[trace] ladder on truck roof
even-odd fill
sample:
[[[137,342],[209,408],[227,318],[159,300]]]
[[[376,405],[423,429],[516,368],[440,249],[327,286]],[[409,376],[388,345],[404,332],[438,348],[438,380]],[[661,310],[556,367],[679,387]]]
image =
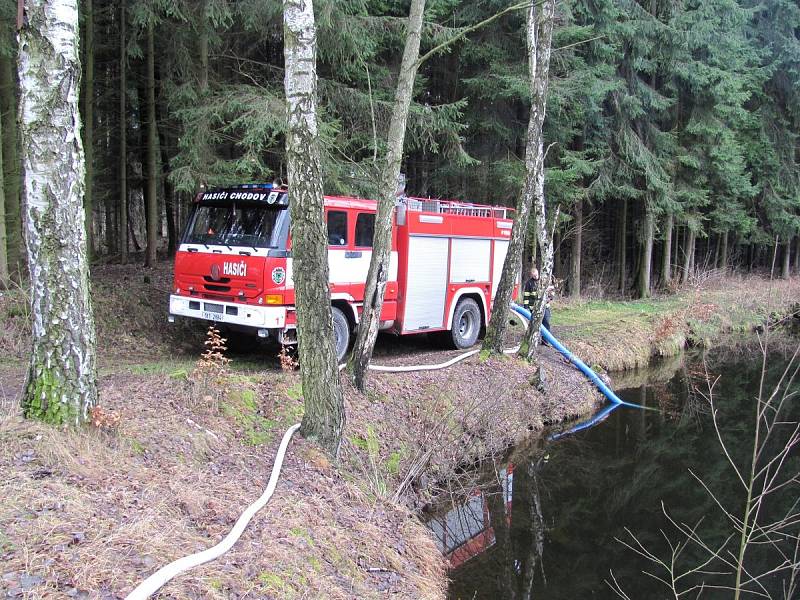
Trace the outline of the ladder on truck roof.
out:
[[[488,217],[500,219],[506,219],[510,218],[509,213],[511,209],[504,207],[475,204],[457,201],[433,199],[434,198],[416,198],[406,197],[405,201],[409,210],[417,212],[426,212],[464,216]]]

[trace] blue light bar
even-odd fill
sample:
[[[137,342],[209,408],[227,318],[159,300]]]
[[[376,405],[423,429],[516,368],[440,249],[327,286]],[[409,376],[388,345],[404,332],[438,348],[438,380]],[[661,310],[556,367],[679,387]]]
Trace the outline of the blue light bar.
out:
[[[237,185],[232,187],[236,189],[273,189],[273,183],[264,183],[262,184],[243,184]]]

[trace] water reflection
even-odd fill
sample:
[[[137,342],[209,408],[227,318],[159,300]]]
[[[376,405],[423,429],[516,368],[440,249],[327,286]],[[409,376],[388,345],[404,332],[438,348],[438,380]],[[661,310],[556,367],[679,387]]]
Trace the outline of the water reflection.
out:
[[[508,462],[497,472],[499,487],[476,488],[465,501],[451,505],[429,521],[440,549],[449,561],[451,568],[459,571],[489,574],[469,580],[466,587],[470,589],[468,597],[495,597],[499,592],[505,599],[530,599],[543,551],[545,530],[539,493],[538,477],[544,458],[537,453],[523,463]],[[514,496],[515,488],[523,489],[524,493]]]
[[[492,518],[498,518],[497,512],[491,517],[489,500],[496,492],[486,492],[476,487],[464,502],[457,503],[441,515],[430,520],[429,525],[435,536],[439,549],[448,560],[451,568],[457,568],[470,559],[492,547],[497,542]],[[502,500],[502,513],[499,518],[506,521],[506,526],[510,525],[513,485],[513,465],[509,464],[498,473],[501,488],[500,493]]]
[[[594,415],[587,419],[571,426],[564,431],[558,432],[550,435],[549,440],[553,441],[576,433],[595,426],[602,422],[613,412],[618,409],[624,409],[631,410],[631,408],[627,408],[623,405],[619,404],[608,404],[601,409]]]
[[[707,403],[694,387],[705,375],[705,368],[697,362],[681,363],[671,379],[660,373],[653,383],[618,392],[624,400],[660,409],[660,412],[608,407],[590,419],[553,436],[557,439],[533,441],[531,447],[516,449],[504,464],[483,475],[485,484],[476,486],[467,498],[450,502],[430,523],[452,567],[450,599],[619,598],[609,585],[611,571],[631,598],[667,598],[666,588],[643,572],[656,572],[652,564],[620,543],[619,538],[635,545],[630,533],[659,556],[669,556],[668,538],[674,543],[675,530],[662,512],[662,502],[675,522],[696,525],[706,539],[723,541],[730,533],[730,523],[720,517],[714,501],[688,472],[690,468],[702,474],[717,496],[736,505],[740,485],[729,472],[709,419]],[[750,423],[758,381],[758,367],[751,361],[711,363],[711,380],[722,373],[716,391],[725,425],[723,432],[739,460],[744,460],[752,450]],[[798,500],[798,485],[794,485],[763,510],[782,509]],[[773,558],[754,552],[748,566],[755,572],[763,571]],[[694,580],[715,586],[729,580],[728,575],[701,575]],[[779,582],[766,579],[765,586],[771,597],[783,597]],[[679,559],[689,564],[703,555],[690,546]],[[800,473],[800,457],[794,455],[788,472]],[[730,593],[705,591],[703,598],[730,597]]]

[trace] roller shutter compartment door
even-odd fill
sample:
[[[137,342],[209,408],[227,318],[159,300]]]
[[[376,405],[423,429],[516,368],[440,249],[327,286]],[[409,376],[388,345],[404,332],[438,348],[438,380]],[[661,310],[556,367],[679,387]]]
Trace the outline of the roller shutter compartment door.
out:
[[[444,320],[444,311],[447,287],[448,257],[449,244],[447,238],[412,236],[409,241],[408,268],[407,286],[403,327],[404,331],[413,331],[429,328],[442,328]]]
[[[450,281],[454,283],[477,282],[488,282],[490,277],[491,240],[485,239],[453,239],[450,263]]]

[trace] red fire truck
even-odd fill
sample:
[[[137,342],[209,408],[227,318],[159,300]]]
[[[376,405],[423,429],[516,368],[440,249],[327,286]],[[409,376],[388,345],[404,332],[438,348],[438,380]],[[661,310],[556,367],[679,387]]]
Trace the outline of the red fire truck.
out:
[[[266,184],[252,184],[208,191],[197,196],[175,260],[174,287],[169,306],[169,321],[185,317],[217,322],[227,328],[252,331],[262,337],[274,337],[281,344],[296,344],[289,196],[286,189]],[[435,332],[456,349],[473,346],[488,319],[508,246],[512,225],[509,209],[454,201],[404,197],[397,200],[393,223],[391,265],[381,318],[381,328],[402,335]],[[331,300],[338,358],[344,357],[353,332],[359,320],[370,259],[377,201],[357,198],[327,196],[324,205],[328,233]]]

